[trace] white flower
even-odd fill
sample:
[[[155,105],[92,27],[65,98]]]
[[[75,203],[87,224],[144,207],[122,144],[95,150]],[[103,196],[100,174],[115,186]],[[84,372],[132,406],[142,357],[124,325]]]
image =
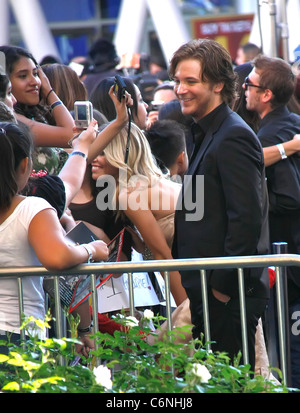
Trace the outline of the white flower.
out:
[[[144,311],[143,317],[148,320],[152,319],[154,316],[154,314],[152,310],[146,309]]]
[[[126,326],[132,327],[139,326],[139,322],[136,317],[132,316],[125,316],[122,314],[118,314],[117,318],[123,319],[125,323]]]
[[[206,366],[203,365],[198,363],[194,363],[191,371],[192,373],[193,374],[200,378],[201,383],[207,383],[208,381],[211,377],[211,375],[209,371]]]
[[[37,156],[37,160],[40,164],[45,165],[46,163],[47,159],[45,155],[46,154],[41,153]]]
[[[131,316],[127,316],[125,320],[126,320],[126,325],[130,326],[131,327],[139,326],[139,322],[136,317]]]
[[[99,367],[94,367],[93,372],[95,376],[96,382],[98,384],[106,388],[107,389],[111,389],[112,387],[111,372],[109,368],[105,366],[101,365],[97,366]]]

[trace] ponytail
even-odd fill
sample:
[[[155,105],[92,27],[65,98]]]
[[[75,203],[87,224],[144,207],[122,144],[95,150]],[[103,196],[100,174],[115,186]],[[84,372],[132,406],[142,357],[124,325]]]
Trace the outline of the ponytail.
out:
[[[18,184],[16,178],[16,172],[22,160],[28,157],[30,159],[32,155],[33,147],[33,139],[29,129],[26,125],[21,123],[17,124],[13,123],[3,122],[0,125],[0,205],[0,210],[10,206],[13,198],[18,192]]]

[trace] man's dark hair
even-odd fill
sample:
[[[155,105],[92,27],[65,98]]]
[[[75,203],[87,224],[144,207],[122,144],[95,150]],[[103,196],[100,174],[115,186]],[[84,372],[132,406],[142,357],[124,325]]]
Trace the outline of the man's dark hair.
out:
[[[246,43],[241,46],[240,46],[244,53],[246,58],[246,61],[250,61],[254,59],[258,54],[262,53],[262,52],[261,48],[256,45],[256,44],[249,42],[247,43]]]
[[[152,124],[150,128],[144,131],[144,133],[150,145],[152,153],[156,159],[161,169],[167,168],[169,169],[175,162],[178,156],[181,152],[186,151],[185,134],[184,127],[176,121],[172,120],[158,120]]]
[[[281,58],[272,58],[264,55],[260,55],[253,60],[253,65],[260,78],[260,85],[264,88],[269,89],[273,92],[273,97],[271,103],[272,109],[287,104],[295,92],[296,84],[296,78],[290,64]]]

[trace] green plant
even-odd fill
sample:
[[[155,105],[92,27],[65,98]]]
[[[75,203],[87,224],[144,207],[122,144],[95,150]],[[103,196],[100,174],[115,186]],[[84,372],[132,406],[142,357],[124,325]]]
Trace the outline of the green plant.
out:
[[[103,392],[116,393],[255,393],[263,392],[285,393],[290,390],[283,385],[279,385],[260,376],[252,376],[248,366],[239,365],[239,358],[236,359],[234,365],[230,364],[229,359],[225,353],[212,353],[198,339],[187,344],[177,344],[176,338],[183,336],[187,328],[177,328],[165,334],[161,339],[149,344],[147,337],[153,334],[147,324],[146,318],[141,320],[142,328],[133,318],[121,316],[117,321],[124,324],[124,332],[116,331],[114,336],[98,332],[94,336],[98,347],[91,353],[91,357],[75,365],[71,365],[76,355],[74,351],[78,338],[51,339],[41,340],[33,335],[19,347],[7,342],[8,355],[0,354],[0,388],[2,392],[37,393],[99,393]],[[163,317],[153,317],[154,326],[159,329]],[[48,319],[43,323],[36,320],[39,326],[48,325]],[[75,331],[78,320],[72,320]],[[100,366],[94,366],[97,360],[101,361]]]

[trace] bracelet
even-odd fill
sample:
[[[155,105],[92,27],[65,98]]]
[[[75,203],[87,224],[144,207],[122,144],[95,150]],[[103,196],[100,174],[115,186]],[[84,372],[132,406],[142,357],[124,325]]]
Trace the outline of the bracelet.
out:
[[[52,111],[55,107],[56,107],[63,104],[62,103],[59,99],[58,101],[57,101],[52,104],[51,105],[50,107]]]
[[[88,327],[84,328],[77,328],[77,331],[80,333],[87,333],[91,332],[92,328],[92,322]]]
[[[82,247],[84,247],[88,254],[88,258],[87,263],[91,263],[93,260],[93,256],[92,251],[89,245],[87,244],[81,244]]]
[[[69,157],[77,155],[82,157],[86,159],[87,162],[88,158],[86,154],[80,151],[74,151],[70,153]]]
[[[281,159],[286,159],[287,157],[285,150],[283,146],[283,144],[278,144],[276,145],[280,153],[281,157]]]
[[[46,102],[47,103],[49,95],[53,92],[55,91],[52,89],[48,92],[48,93],[45,100]]]

